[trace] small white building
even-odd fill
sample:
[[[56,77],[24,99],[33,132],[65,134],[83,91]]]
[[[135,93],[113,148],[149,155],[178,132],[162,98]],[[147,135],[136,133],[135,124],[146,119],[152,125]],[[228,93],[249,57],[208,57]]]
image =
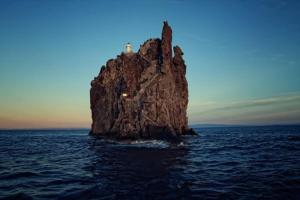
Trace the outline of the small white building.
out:
[[[125,53],[132,53],[133,52],[132,47],[133,46],[129,43],[127,43],[125,47]]]

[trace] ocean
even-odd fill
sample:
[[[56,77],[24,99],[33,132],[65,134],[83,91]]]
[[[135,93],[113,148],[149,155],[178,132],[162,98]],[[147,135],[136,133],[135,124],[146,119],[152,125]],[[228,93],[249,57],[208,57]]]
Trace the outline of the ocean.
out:
[[[152,140],[148,141],[128,141],[118,142],[110,140],[97,139],[87,134],[89,130],[34,130],[0,131],[0,199],[123,199],[243,199],[300,199],[300,126],[258,126],[256,127],[231,127],[197,128],[198,136],[186,136],[181,143],[174,144],[163,141]]]

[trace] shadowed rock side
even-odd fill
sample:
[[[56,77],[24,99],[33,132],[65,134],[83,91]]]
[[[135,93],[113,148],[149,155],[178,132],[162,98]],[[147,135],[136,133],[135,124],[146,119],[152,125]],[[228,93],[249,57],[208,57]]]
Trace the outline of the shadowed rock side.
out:
[[[192,130],[188,129],[186,112],[188,101],[188,85],[185,77],[186,71],[186,66],[182,57],[183,53],[179,46],[173,47],[174,53],[174,58],[172,55],[172,30],[166,21],[164,23],[162,34],[162,39],[149,39],[142,45],[137,53],[123,53],[115,59],[108,60],[105,66],[102,67],[98,76],[91,82],[90,99],[92,115],[92,125],[91,134],[98,136],[105,136],[128,139],[147,138],[154,138],[163,139],[176,138],[183,134],[192,133]]]

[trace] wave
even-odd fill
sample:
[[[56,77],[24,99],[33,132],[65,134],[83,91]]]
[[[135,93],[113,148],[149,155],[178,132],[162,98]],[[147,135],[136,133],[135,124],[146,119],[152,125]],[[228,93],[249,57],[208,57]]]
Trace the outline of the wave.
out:
[[[125,140],[123,141],[115,141],[114,143],[119,146],[133,147],[146,148],[168,148],[170,145],[170,143],[165,141],[157,140]]]
[[[0,176],[2,180],[3,179],[7,180],[12,179],[23,178],[27,178],[32,177],[39,176],[39,174],[32,172],[17,172],[15,173],[6,175],[2,175]]]

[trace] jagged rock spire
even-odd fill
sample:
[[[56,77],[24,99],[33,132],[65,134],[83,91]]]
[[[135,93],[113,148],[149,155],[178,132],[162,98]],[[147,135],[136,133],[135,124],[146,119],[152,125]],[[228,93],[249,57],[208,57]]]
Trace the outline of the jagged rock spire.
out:
[[[172,53],[172,30],[170,26],[169,26],[167,21],[164,21],[164,23],[162,33],[162,46],[161,44],[162,50],[163,66],[164,67],[167,73],[171,71]]]

